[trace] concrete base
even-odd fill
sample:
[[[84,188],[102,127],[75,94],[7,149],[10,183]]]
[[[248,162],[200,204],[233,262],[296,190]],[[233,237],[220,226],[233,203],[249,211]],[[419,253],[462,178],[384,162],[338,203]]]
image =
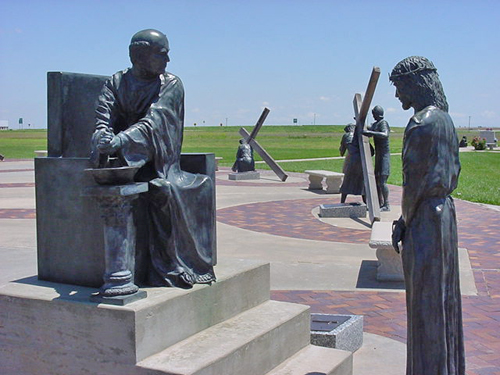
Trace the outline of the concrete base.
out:
[[[377,249],[376,253],[378,261],[377,276],[377,281],[404,281],[404,276],[401,255],[395,251],[392,245],[392,222],[374,222],[372,228],[371,236],[369,244],[370,247]]]
[[[360,348],[363,344],[363,316],[359,315],[342,315],[320,314],[311,314],[311,343],[314,345],[340,349],[352,352],[354,352]],[[334,327],[330,330],[325,330],[328,326],[330,322],[340,322],[338,325],[332,324]],[[323,323],[314,325],[314,321]],[[317,328],[323,328],[320,330]]]
[[[309,174],[309,190],[323,190],[322,181],[324,177],[325,180],[326,188],[325,192],[328,194],[336,194],[340,192],[340,188],[342,184],[344,175],[343,173],[329,171],[323,170],[307,170],[303,173]]]
[[[212,285],[196,285],[190,290],[167,288],[146,288],[149,297],[123,306],[91,303],[87,301],[94,289],[78,286],[41,281],[34,278],[8,284],[0,289],[0,319],[2,323],[0,347],[0,373],[7,375],[20,374],[126,374],[130,375],[149,374],[219,374],[264,375],[283,363],[293,359],[295,355],[309,346],[309,308],[305,306],[269,300],[269,265],[258,262],[224,259],[217,268],[218,281]],[[352,374],[352,354],[341,351],[335,354],[340,361],[329,364],[330,370],[321,373],[345,375]],[[317,365],[308,359],[309,371],[316,371]],[[332,372],[339,367],[347,370],[340,372]]]
[[[124,295],[110,296],[110,297],[102,295],[98,293],[95,293],[90,296],[90,300],[91,302],[108,304],[122,306],[135,302],[139,300],[147,297],[147,292],[143,290],[140,290],[132,294]]]
[[[256,180],[260,179],[260,173],[256,171],[249,171],[247,172],[237,172],[229,173],[228,176],[229,180]]]
[[[362,218],[366,217],[367,209],[366,204],[362,203],[340,203],[336,204],[324,204],[320,205],[320,210],[319,217],[342,218],[348,218],[346,217],[355,218]]]

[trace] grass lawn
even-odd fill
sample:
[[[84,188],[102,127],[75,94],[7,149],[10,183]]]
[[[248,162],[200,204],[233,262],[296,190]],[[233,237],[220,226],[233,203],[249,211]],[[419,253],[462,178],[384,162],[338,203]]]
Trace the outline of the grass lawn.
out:
[[[256,140],[277,160],[317,158],[339,156],[339,147],[344,125],[310,126],[268,126],[264,125],[258,135]],[[470,201],[500,205],[500,153],[487,151],[460,153],[462,168],[458,187],[453,196]],[[200,126],[185,128],[182,152],[212,152],[223,158],[221,165],[229,166],[233,164],[240,137],[238,133],[239,127],[209,127]],[[34,130],[14,130],[0,131],[0,153],[8,159],[25,158],[33,158],[35,150],[47,150],[46,130],[36,129]],[[302,172],[307,169],[323,169],[337,171],[342,171],[343,160],[327,160],[325,161],[290,162],[281,163],[282,168],[290,172]],[[395,185],[402,185],[400,156],[391,156],[391,175],[388,182]],[[400,153],[402,148],[403,128],[391,128],[391,153]],[[477,134],[477,130],[468,131],[463,129],[458,129],[459,139],[465,134],[470,141]],[[269,169],[266,164],[258,164],[257,169]],[[256,161],[261,160],[256,154]],[[250,132],[252,127],[245,128]]]
[[[6,130],[0,131],[0,152],[6,159],[30,158],[34,158],[34,150],[47,150],[47,131],[43,129],[37,129],[35,130]]]

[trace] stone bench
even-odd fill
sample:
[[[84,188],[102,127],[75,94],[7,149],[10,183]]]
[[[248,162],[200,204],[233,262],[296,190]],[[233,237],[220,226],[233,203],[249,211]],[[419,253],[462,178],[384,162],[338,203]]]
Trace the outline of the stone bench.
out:
[[[215,170],[218,171],[219,169],[219,161],[223,159],[223,157],[215,157]]]
[[[34,153],[35,153],[35,157],[47,157],[47,155],[48,151],[46,150],[35,150]]]
[[[323,188],[322,182],[325,178],[326,188],[326,194],[335,194],[340,192],[340,187],[341,187],[344,175],[345,174],[337,172],[322,170],[306,170],[305,173],[309,175],[309,190],[322,190]]]
[[[486,147],[490,149],[491,150],[495,149],[493,148],[496,147],[496,143],[486,143]]]
[[[404,281],[404,279],[401,256],[395,251],[392,245],[392,222],[374,222],[372,226],[371,236],[369,244],[370,247],[377,249],[376,253],[378,261],[377,274],[377,281]]]

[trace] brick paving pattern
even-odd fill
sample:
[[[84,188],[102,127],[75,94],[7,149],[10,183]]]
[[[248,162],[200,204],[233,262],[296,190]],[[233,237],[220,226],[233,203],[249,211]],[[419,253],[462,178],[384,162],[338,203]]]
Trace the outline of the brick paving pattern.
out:
[[[459,235],[459,246],[467,248],[478,292],[478,296],[463,296],[463,317],[468,375],[500,375],[500,212],[495,211],[469,202],[456,200],[457,216]],[[241,228],[280,236],[336,242],[365,243],[369,240],[370,231],[346,229],[332,226],[316,219],[311,213],[312,209],[321,204],[339,203],[339,197],[324,195],[319,199],[306,199],[257,203],[225,208],[217,211],[218,221]],[[394,339],[406,343],[406,310],[404,293],[359,291],[272,291],[272,299],[310,305],[312,312],[319,313],[364,315],[365,331]],[[401,187],[390,186],[390,204],[400,205]],[[299,185],[307,187],[307,183]],[[223,184],[235,183],[228,181]]]
[[[463,296],[463,313],[468,375],[500,375],[500,213],[468,202],[456,200],[459,235],[459,246],[467,248],[478,292],[478,296]],[[246,229],[281,236],[329,241],[355,243],[367,243],[370,231],[346,229],[332,226],[319,221],[311,214],[311,210],[319,204],[318,199],[304,199],[273,202],[257,203],[221,209],[217,211],[217,219],[224,223]],[[394,339],[404,343],[406,339],[406,317],[404,293],[396,292],[342,291],[272,291],[272,299],[305,304],[311,306],[312,312],[324,313],[364,315],[364,327],[365,331]],[[307,181],[292,183],[255,183],[225,180],[219,177],[228,171],[218,171],[217,184],[273,187],[288,186],[307,187]],[[0,218],[19,219],[35,219],[35,209],[0,209]],[[399,204],[401,188],[391,186],[391,205]],[[0,183],[0,188],[31,187],[35,184],[29,183]],[[340,198],[321,195],[321,203],[338,203]],[[5,170],[0,172],[13,172],[30,171],[29,170]],[[295,176],[305,177],[305,175],[291,174]]]

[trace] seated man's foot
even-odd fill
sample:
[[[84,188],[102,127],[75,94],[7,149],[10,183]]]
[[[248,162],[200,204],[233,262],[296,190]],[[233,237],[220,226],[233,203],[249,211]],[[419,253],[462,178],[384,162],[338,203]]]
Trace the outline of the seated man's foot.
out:
[[[390,207],[389,205],[385,205],[380,207],[380,211],[390,211]]]
[[[203,275],[197,275],[196,278],[196,283],[205,284],[210,284],[215,281],[215,276],[211,273],[207,273]]]

